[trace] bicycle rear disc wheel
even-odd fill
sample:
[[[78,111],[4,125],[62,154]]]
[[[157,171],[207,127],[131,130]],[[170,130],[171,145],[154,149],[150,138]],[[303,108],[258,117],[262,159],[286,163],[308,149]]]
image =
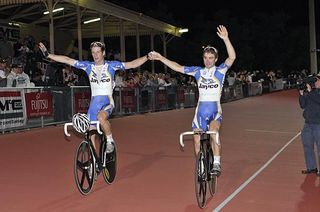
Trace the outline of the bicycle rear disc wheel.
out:
[[[208,182],[209,192],[210,190],[210,195],[213,196],[215,194],[217,186],[217,176],[215,175],[210,176],[210,170],[212,169],[213,165],[214,157],[213,159],[213,154],[211,148],[210,148],[207,153],[208,163],[208,168],[209,166],[208,173],[208,177],[210,177]]]
[[[207,184],[206,179],[205,162],[203,158],[203,153],[201,152],[199,152],[196,158],[195,169],[195,191],[196,195],[197,203],[200,208],[204,208],[206,204],[206,191],[207,187],[206,186]]]
[[[108,184],[112,184],[116,176],[117,168],[117,150],[115,142],[114,143],[114,150],[112,153],[106,154],[106,164],[102,171],[104,180]],[[104,143],[104,148],[106,145],[106,143]]]
[[[74,175],[77,187],[81,194],[86,195],[90,192],[93,186],[95,179],[94,181],[95,175],[95,163],[93,154],[89,144],[87,141],[82,141],[79,145],[77,149],[74,161]]]
[[[208,181],[209,190],[212,197],[216,192],[217,187],[217,183],[218,177],[215,175],[214,175],[210,177],[210,181]]]

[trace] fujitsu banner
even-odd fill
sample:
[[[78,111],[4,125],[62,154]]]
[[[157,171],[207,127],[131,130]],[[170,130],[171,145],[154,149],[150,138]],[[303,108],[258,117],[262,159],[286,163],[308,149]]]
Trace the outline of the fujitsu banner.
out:
[[[74,94],[74,107],[75,113],[87,113],[89,106],[91,98],[91,93],[89,92],[77,92],[75,93]]]
[[[52,116],[53,114],[53,98],[51,93],[47,92],[41,92],[43,93],[37,92],[33,92],[31,93],[26,93],[25,96],[26,107],[27,113],[27,117],[30,118],[34,118],[44,116]]]
[[[24,104],[24,99],[21,92],[19,91],[0,91],[0,129],[7,129],[11,128],[24,126],[26,123],[26,114]]]

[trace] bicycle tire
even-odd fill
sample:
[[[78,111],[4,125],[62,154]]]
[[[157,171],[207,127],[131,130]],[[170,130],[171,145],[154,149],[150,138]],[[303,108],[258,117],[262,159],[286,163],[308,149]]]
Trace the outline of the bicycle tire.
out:
[[[95,162],[93,154],[89,144],[88,141],[84,140],[79,145],[76,151],[76,152],[74,160],[74,175],[77,187],[81,194],[86,195],[91,191],[95,180]]]
[[[208,169],[207,177],[208,175],[208,185],[211,197],[212,196],[215,194],[217,187],[217,176],[215,175],[211,175],[210,172],[211,168],[212,170],[213,165],[214,157],[213,159],[213,154],[211,148],[209,148],[207,152],[207,158],[208,166],[206,167],[210,167]]]
[[[207,190],[206,171],[204,157],[204,153],[200,151],[197,156],[196,158],[195,169],[195,190],[197,202],[198,205],[201,209],[205,207],[206,203],[206,194]]]
[[[114,150],[112,153],[106,154],[106,164],[102,171],[103,175],[103,177],[106,183],[110,185],[114,182],[116,176],[117,170],[117,148],[115,142],[114,143]],[[106,146],[106,142],[104,142],[103,145],[103,150],[105,150]]]
[[[212,175],[210,178],[210,182],[209,180],[208,183],[210,194],[212,196],[216,193],[217,187],[217,183],[218,177],[216,175]]]

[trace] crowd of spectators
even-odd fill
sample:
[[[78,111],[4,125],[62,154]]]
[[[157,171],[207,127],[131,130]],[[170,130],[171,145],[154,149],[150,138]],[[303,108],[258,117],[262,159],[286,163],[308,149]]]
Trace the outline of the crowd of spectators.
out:
[[[21,87],[44,86],[84,86],[89,85],[88,76],[81,70],[76,69],[70,66],[59,64],[44,60],[33,37],[29,36],[16,42],[12,46],[0,32],[0,87]],[[115,77],[115,85],[119,87],[127,87],[131,88],[151,86],[195,86],[196,83],[193,77],[170,71],[163,73],[159,72],[153,73],[147,70],[129,70],[125,71],[117,71]],[[284,77],[282,70],[238,70],[236,71],[232,70],[228,71],[226,76],[225,85],[231,87],[237,85],[242,85],[243,89],[247,89],[248,84],[255,82],[260,82],[274,87],[276,79],[283,79],[291,87],[295,85],[297,80],[303,78],[309,74],[308,70],[304,69],[302,70],[293,71]],[[113,60],[118,59],[118,52],[113,50],[107,53],[107,59]],[[71,52],[69,56],[77,60],[77,52]],[[49,45],[44,39],[42,42]]]

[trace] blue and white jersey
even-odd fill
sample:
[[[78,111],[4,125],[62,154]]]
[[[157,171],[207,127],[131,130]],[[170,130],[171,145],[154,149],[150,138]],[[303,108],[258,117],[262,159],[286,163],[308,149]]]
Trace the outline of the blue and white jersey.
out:
[[[104,65],[95,65],[94,62],[84,61],[76,61],[74,65],[73,66],[79,69],[80,69],[84,70],[87,74],[88,75],[91,87],[91,92],[92,96],[96,96],[103,95],[112,96],[114,85],[114,79],[115,71],[118,70],[125,69],[124,63],[117,61],[106,61],[105,60]]]
[[[225,63],[222,63],[219,67],[214,66],[209,69],[205,68],[206,67],[191,66],[187,67],[186,65],[184,68],[184,73],[189,75],[194,76],[197,82],[199,94],[199,102],[220,102],[221,94],[223,86],[224,79],[226,73],[229,68]]]
[[[103,65],[95,65],[94,62],[84,61],[76,61],[73,66],[86,72],[89,78],[90,83],[91,87],[91,100],[89,108],[87,113],[90,121],[97,121],[99,111],[104,110],[108,113],[109,117],[114,107],[114,101],[112,96],[113,92],[114,84],[114,79],[115,71],[121,69],[125,69],[124,64],[118,61],[105,61]]]

